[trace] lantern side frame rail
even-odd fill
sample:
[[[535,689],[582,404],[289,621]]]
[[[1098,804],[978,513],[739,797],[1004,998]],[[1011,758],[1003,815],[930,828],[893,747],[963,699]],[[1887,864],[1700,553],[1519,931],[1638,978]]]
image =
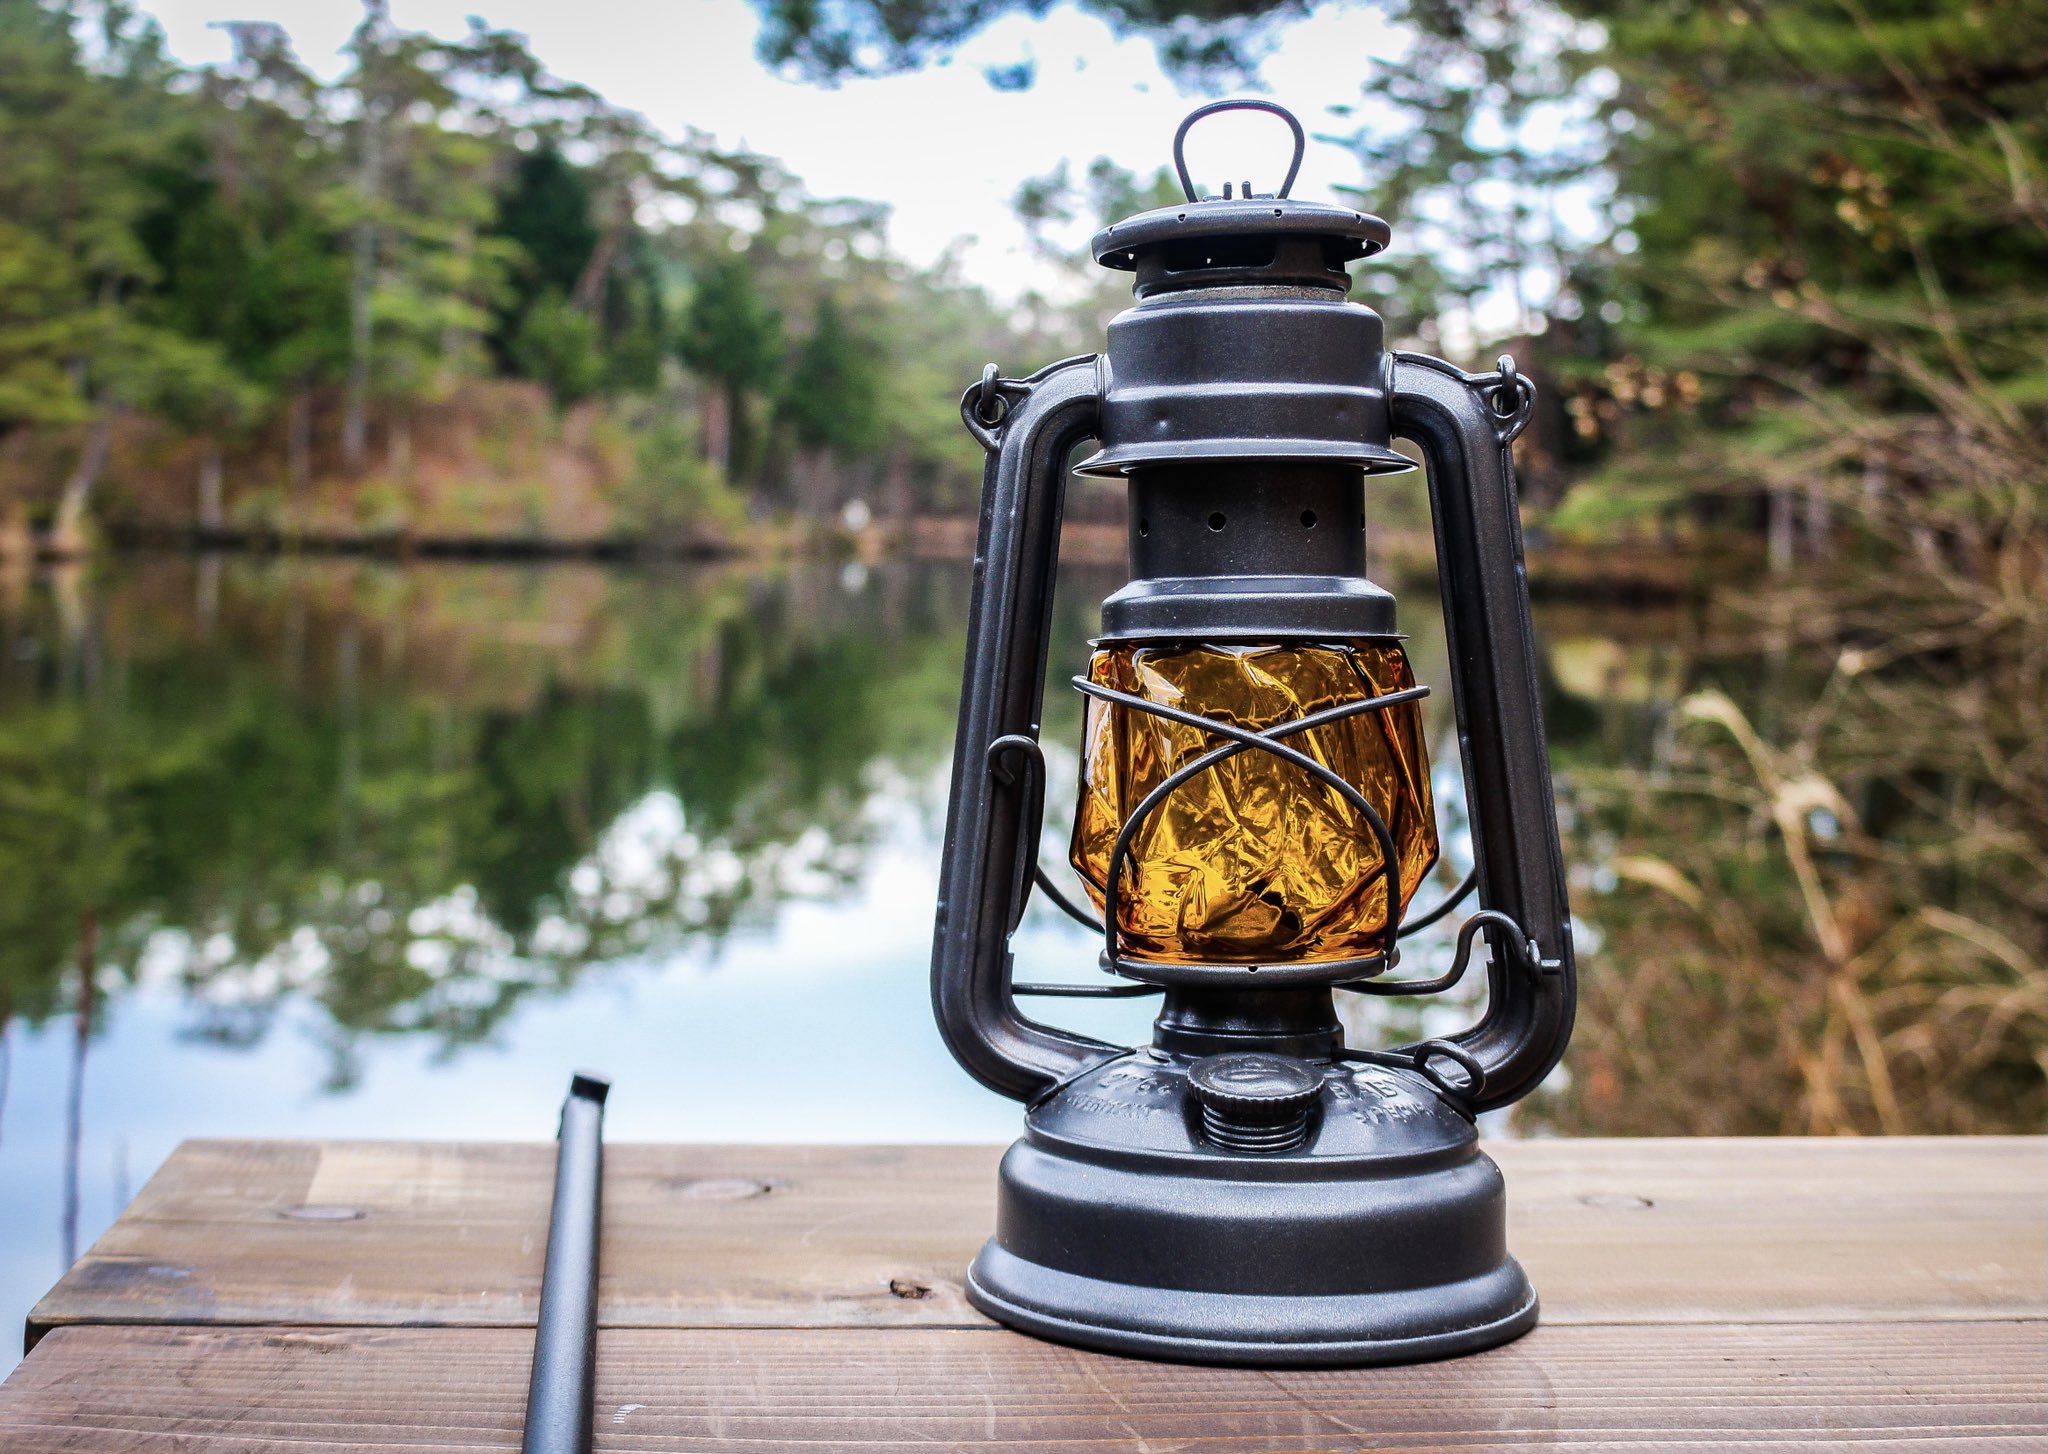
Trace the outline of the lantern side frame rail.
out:
[[[1415,443],[1424,454],[1461,761],[1474,847],[1474,867],[1480,904],[1515,926],[1512,941],[1499,922],[1482,926],[1492,946],[1486,1008],[1478,1023],[1447,1040],[1485,1065],[1485,1090],[1473,1102],[1479,1111],[1510,1104],[1534,1091],[1563,1055],[1576,1015],[1577,979],[1564,865],[1539,686],[1538,664],[1511,447],[1534,414],[1535,388],[1505,355],[1493,372],[1469,373],[1430,355],[1402,351],[1387,356],[1391,434]],[[1535,973],[1519,972],[1522,946],[1527,946]]]
[[[993,364],[962,395],[961,420],[986,451],[960,710],[956,733],[935,931],[931,989],[935,1021],[950,1052],[968,1074],[990,1090],[1032,1104],[1074,1076],[1127,1052],[1124,1048],[1027,1018],[1014,1003],[1010,943],[1028,900],[1043,818],[1043,799],[1021,773],[993,771],[1002,739],[1022,737],[1037,745],[1049,646],[1054,579],[1070,457],[1081,444],[1099,435],[1102,393],[1096,354],[1056,362],[1023,380],[1002,379]]]
[[[1392,869],[1398,855],[1385,819],[1359,789],[1320,762],[1278,741],[1337,721],[1425,698],[1431,688],[1419,685],[1332,707],[1256,730],[1218,721],[1112,689],[1078,676],[1071,683],[1087,696],[1231,739],[1190,759],[1153,787],[1125,819],[1111,857],[1103,918],[1098,922],[1069,901],[1034,859],[1032,879],[1058,907],[1106,940],[1100,962],[1105,971],[1128,980],[1146,968],[1143,962],[1125,960],[1117,951],[1117,891],[1138,827],[1172,792],[1197,776],[1249,750],[1262,750],[1303,769],[1338,792],[1364,818],[1382,854],[1378,875],[1388,896],[1387,949],[1380,954],[1355,959],[1306,963],[1311,972],[1356,971],[1359,977],[1331,982],[1330,988],[1379,996],[1422,997],[1445,992],[1459,983],[1469,970],[1481,930],[1497,931],[1509,957],[1526,976],[1544,974],[1540,948],[1508,914],[1483,908],[1459,923],[1451,966],[1442,974],[1427,979],[1388,981],[1372,977],[1398,963],[1398,940],[1432,924],[1453,910],[1476,886],[1476,872],[1469,872],[1445,898],[1411,923],[1406,921],[1400,881]],[[1340,1046],[1337,1059],[1418,1071],[1462,1110],[1485,1091],[1484,1064],[1452,1040],[1434,1038],[1388,1050]],[[1142,982],[1111,985],[1024,983],[1012,983],[1012,994],[1078,998],[1121,998],[1163,992],[1167,986]],[[1042,747],[1034,738],[1001,739],[990,754],[992,772],[1002,752],[1027,749],[1042,800],[1045,779]],[[1255,974],[1264,966],[1218,962],[1208,966],[1230,974]],[[1436,1068],[1440,1059],[1457,1065],[1465,1078],[1454,1081]],[[1191,967],[1175,961],[1176,971]]]

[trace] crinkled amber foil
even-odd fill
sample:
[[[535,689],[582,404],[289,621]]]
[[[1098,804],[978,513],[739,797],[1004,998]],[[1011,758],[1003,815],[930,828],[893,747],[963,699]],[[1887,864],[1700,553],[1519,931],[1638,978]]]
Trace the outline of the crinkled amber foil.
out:
[[[1382,950],[1387,909],[1378,839],[1357,809],[1303,768],[1252,748],[1192,778],[1173,792],[1139,825],[1119,895],[1118,926],[1125,956],[1154,962],[1301,963],[1362,957]],[[1088,678],[1108,688],[1238,726],[1259,730],[1338,705],[1405,689],[1415,683],[1399,642],[1381,639],[1340,646],[1117,645],[1093,653]],[[1114,842],[1128,814],[1164,777],[1226,739],[1134,709],[1090,699],[1084,732],[1082,778],[1071,858],[1100,911]],[[1394,841],[1404,904],[1436,861],[1438,846],[1419,702],[1408,702],[1338,720],[1284,739],[1358,788],[1385,820]]]

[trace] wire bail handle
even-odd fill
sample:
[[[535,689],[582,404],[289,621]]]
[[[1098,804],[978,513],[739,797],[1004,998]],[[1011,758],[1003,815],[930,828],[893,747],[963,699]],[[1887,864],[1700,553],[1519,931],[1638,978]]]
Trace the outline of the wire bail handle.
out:
[[[1306,140],[1304,129],[1294,114],[1278,104],[1254,98],[1234,98],[1206,104],[1189,113],[1179,126],[1173,141],[1173,158],[1178,179],[1188,202],[1200,202],[1183,153],[1185,137],[1196,121],[1215,113],[1233,110],[1261,111],[1278,116],[1289,126],[1293,137],[1293,156],[1284,179],[1274,196],[1278,199],[1288,198],[1305,156]],[[1252,196],[1248,181],[1245,185],[1245,196]],[[1229,196],[1227,183],[1225,197]]]

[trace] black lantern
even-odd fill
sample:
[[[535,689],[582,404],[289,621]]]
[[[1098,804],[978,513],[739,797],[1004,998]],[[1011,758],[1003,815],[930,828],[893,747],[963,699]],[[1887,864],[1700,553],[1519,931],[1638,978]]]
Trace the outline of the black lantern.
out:
[[[1003,1159],[996,1232],[967,1274],[969,1299],[1003,1323],[1064,1342],[1174,1360],[1277,1365],[1370,1363],[1447,1356],[1504,1342],[1534,1325],[1537,1297],[1505,1246],[1503,1177],[1478,1147],[1474,1116],[1528,1094],[1559,1059],[1573,1023],[1574,969],[1509,446],[1534,402],[1509,360],[1477,377],[1428,356],[1386,353],[1380,317],[1348,298],[1347,262],[1382,250],[1390,229],[1366,213],[1288,198],[1305,143],[1294,117],[1262,101],[1203,106],[1183,122],[1173,152],[1188,202],[1116,222],[1093,239],[1098,262],[1135,273],[1135,304],[1110,324],[1106,351],[1005,380],[991,367],[962,400],[966,425],[988,451],[933,968],[934,1011],[952,1053],[982,1084],[1027,1103],[1026,1134]],[[1103,603],[1101,639],[1078,688],[1090,698],[1072,854],[1101,918],[1066,899],[1037,865],[1045,781],[1038,737],[1058,537],[1070,454],[1091,438],[1100,448],[1076,468],[1127,482],[1131,581]],[[1418,699],[1397,632],[1394,597],[1366,579],[1365,483],[1411,467],[1389,444],[1398,435],[1426,458],[1476,868],[1446,902],[1417,913],[1409,902],[1437,855]],[[1294,130],[1294,162],[1277,194],[1198,199],[1182,154],[1189,125],[1233,106],[1275,112]],[[1464,1034],[1391,1049],[1347,1047],[1332,994],[1436,994],[1460,980],[1480,940],[1487,951],[1487,1009]],[[1013,984],[1008,944],[1034,885],[1103,936],[1100,983]],[[1152,1045],[1128,1050],[1025,1018],[1017,997],[1164,995]],[[1448,913],[1476,888],[1449,971],[1424,981],[1397,974],[1399,937]]]

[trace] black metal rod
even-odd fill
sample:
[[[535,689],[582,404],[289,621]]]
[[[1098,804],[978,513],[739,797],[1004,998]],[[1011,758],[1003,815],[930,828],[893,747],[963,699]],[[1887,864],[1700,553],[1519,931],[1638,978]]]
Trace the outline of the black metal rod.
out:
[[[602,1114],[610,1083],[600,1076],[576,1073],[561,1112],[556,1174],[522,1446],[523,1454],[588,1454],[592,1447],[602,1165]]]
[[[1467,872],[1456,887],[1441,901],[1426,912],[1406,918],[1400,928],[1399,937],[1405,938],[1445,917],[1473,892],[1477,883],[1477,868]]]

